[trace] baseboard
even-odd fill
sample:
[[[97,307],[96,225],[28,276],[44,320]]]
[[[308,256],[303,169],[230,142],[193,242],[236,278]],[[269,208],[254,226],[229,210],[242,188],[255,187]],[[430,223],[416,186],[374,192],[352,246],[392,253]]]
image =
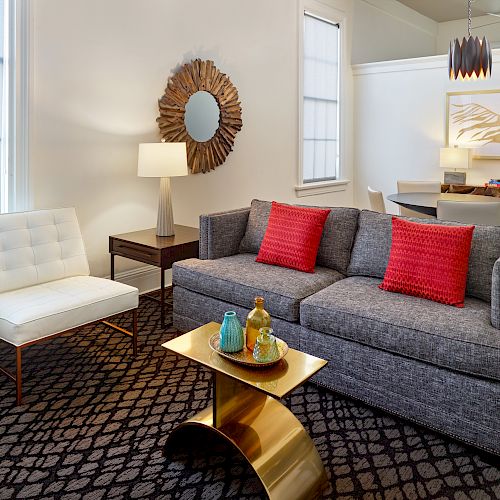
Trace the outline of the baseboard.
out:
[[[138,288],[140,294],[146,293],[160,288],[160,271],[158,267],[146,265],[141,267],[117,273],[115,273],[115,280]],[[171,276],[171,270],[167,270],[165,273],[165,286],[170,286],[172,281]],[[109,274],[106,278],[110,278]]]

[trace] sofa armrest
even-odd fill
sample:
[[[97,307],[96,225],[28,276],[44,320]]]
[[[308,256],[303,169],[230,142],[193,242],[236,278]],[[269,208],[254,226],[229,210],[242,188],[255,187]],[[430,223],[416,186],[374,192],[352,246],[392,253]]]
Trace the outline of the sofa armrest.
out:
[[[244,208],[235,210],[205,215],[200,215],[200,245],[199,258],[205,260],[211,260],[237,254],[239,250],[240,243],[245,233],[249,214],[251,208]]]
[[[500,258],[496,260],[493,268],[492,277],[491,302],[491,323],[495,328],[500,329]]]

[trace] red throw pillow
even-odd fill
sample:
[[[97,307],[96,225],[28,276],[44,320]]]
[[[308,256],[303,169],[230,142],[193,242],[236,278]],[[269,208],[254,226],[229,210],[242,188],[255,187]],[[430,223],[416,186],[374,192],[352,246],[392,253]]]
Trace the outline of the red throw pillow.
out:
[[[331,209],[323,209],[293,206],[279,203],[273,201],[270,213],[268,225],[256,260],[258,262],[295,269],[306,272],[313,273],[317,254],[325,222]]]
[[[388,265],[382,284],[378,286],[384,290],[425,298],[433,301],[458,307],[464,307],[465,290],[468,270],[468,263],[473,231],[475,226],[449,226],[432,224],[418,223],[392,217],[392,243]]]

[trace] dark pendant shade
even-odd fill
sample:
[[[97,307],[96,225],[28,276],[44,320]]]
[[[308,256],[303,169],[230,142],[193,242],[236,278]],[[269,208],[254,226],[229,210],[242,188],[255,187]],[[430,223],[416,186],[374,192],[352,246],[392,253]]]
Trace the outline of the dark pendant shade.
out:
[[[449,57],[449,76],[450,80],[457,79],[484,79],[491,76],[492,60],[492,54],[490,45],[485,36],[481,41],[478,37],[464,37],[461,43],[458,38],[450,42]]]

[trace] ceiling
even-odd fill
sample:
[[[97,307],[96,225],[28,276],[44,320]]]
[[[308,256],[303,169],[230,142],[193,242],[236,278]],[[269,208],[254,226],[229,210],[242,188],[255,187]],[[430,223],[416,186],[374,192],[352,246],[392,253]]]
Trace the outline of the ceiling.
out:
[[[403,4],[428,17],[438,22],[442,22],[466,18],[467,16],[467,0],[398,0]],[[500,13],[500,0],[473,0],[472,5],[472,17],[486,15],[487,12]]]

